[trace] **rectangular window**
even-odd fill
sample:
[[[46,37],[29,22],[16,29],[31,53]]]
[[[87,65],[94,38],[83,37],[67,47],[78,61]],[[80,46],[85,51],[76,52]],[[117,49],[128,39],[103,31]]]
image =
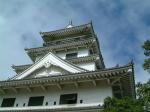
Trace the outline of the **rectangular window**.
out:
[[[65,94],[60,96],[60,104],[76,104],[77,102],[77,94],[76,93],[74,94]]]
[[[78,58],[77,57],[77,53],[68,53],[70,54],[66,54],[66,59]]]
[[[45,96],[39,96],[35,97],[30,97],[29,99],[28,106],[39,106],[43,105],[44,97]]]
[[[89,51],[89,54],[93,54],[93,52],[91,48]]]
[[[2,102],[1,107],[13,107],[15,102],[15,99],[17,98],[4,98]]]

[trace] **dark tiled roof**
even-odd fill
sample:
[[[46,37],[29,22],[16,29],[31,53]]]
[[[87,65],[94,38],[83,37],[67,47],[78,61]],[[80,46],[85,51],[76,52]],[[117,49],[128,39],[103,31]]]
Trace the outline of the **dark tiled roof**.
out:
[[[90,23],[87,24],[82,25],[78,26],[75,26],[70,28],[66,28],[58,30],[46,32],[40,32],[40,33],[42,37],[45,42],[59,38],[69,37],[68,36],[70,37],[78,35],[87,34],[91,33],[92,29],[92,24]]]

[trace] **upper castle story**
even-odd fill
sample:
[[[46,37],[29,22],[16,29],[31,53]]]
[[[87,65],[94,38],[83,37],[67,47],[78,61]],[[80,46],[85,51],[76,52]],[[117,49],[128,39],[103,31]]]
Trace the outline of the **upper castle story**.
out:
[[[106,68],[105,67],[99,44],[98,39],[94,31],[93,27],[92,22],[89,23],[77,26],[72,25],[72,23],[69,23],[69,25],[63,29],[61,29],[53,31],[44,32],[40,32],[40,34],[44,42],[42,47],[34,48],[25,49],[25,50],[33,62],[33,64],[27,65],[12,66],[15,70],[17,74],[19,74],[25,70],[30,67],[35,63],[42,59],[44,56],[50,52],[51,52],[62,59],[67,61],[77,66],[89,71],[94,71],[102,69]]]

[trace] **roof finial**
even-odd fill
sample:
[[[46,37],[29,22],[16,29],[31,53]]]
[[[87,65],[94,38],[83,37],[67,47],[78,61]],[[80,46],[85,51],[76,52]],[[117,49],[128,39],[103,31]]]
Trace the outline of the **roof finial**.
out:
[[[69,23],[66,28],[70,28],[73,27],[72,20],[70,20]]]
[[[71,21],[70,19],[69,24],[72,25],[72,20]]]

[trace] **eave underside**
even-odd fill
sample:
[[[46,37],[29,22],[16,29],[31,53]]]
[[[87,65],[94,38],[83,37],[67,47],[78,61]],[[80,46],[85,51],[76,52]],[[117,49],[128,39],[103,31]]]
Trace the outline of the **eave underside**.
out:
[[[29,67],[33,65],[34,64],[29,64],[25,65],[16,65],[18,66],[14,65],[11,67],[14,69],[17,74],[18,74],[29,68]]]

